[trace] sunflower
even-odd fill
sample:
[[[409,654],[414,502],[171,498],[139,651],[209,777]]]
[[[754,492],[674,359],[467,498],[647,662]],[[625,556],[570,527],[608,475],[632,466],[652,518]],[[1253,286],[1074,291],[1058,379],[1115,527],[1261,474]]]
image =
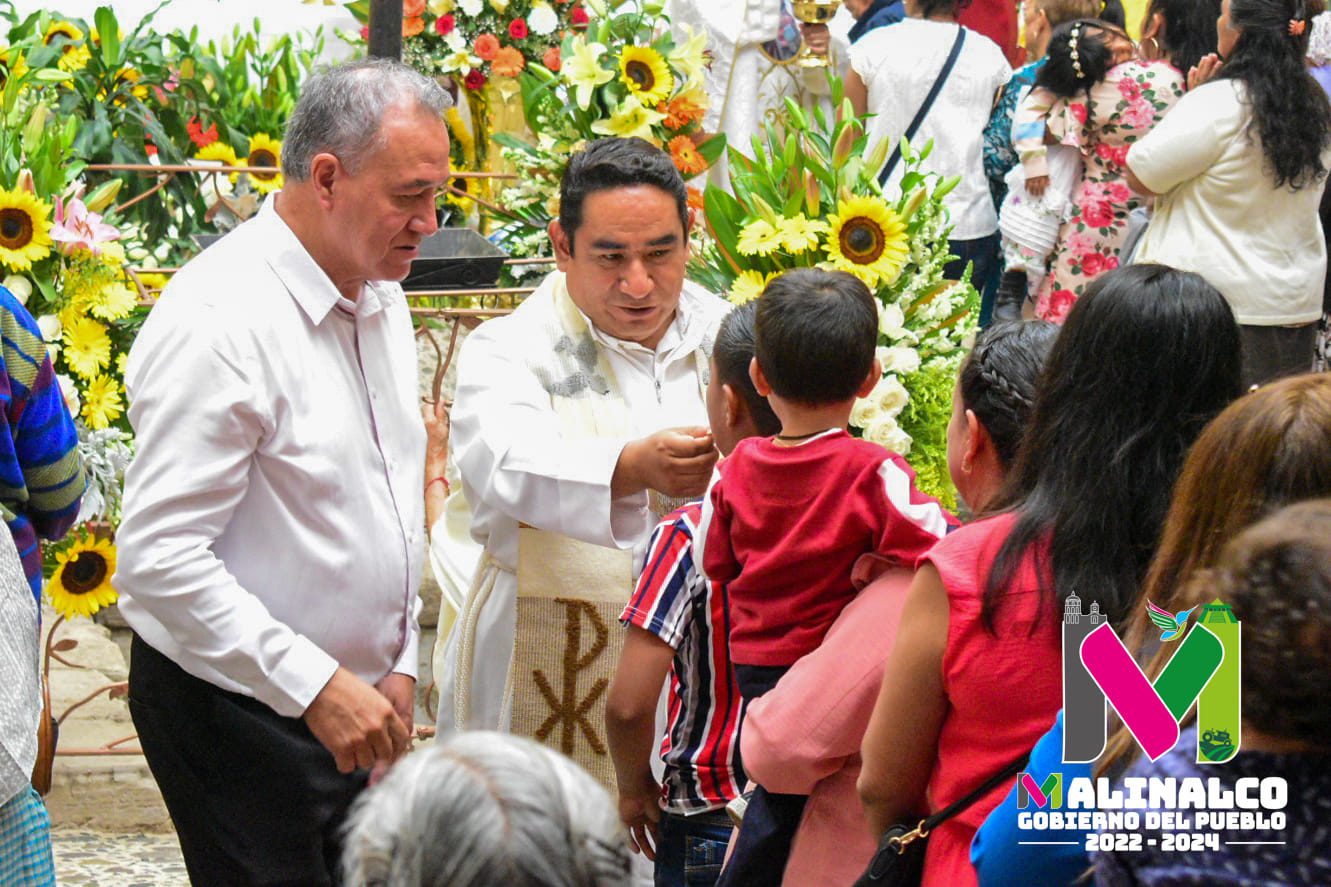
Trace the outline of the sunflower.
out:
[[[53,608],[67,619],[80,615],[90,617],[99,610],[116,602],[118,596],[110,582],[116,567],[116,549],[109,541],[97,539],[87,532],[67,549],[56,555],[57,566],[46,587],[48,597]]]
[[[43,43],[49,45],[59,36],[67,39],[61,50],[61,56],[57,63],[58,68],[72,73],[83,69],[91,58],[91,53],[84,41],[84,32],[71,21],[56,21],[49,26],[43,38]]]
[[[22,53],[16,49],[11,48],[0,53],[0,89],[4,88],[10,78],[21,78],[30,70]]]
[[[49,235],[51,207],[25,190],[7,191],[0,187],[0,261],[12,271],[28,271],[34,263],[49,256],[52,241]]]
[[[125,405],[122,395],[122,387],[119,381],[108,375],[99,375],[87,384],[82,394],[82,406],[81,415],[88,428],[95,430],[105,429],[124,413]]]
[[[257,133],[250,139],[247,165],[254,167],[280,167],[281,142],[271,138],[265,133]],[[283,178],[280,172],[272,173],[253,173],[249,173],[254,189],[261,194],[267,194],[283,188]]]
[[[895,211],[879,198],[859,196],[838,203],[836,215],[831,216],[826,247],[832,267],[853,273],[872,288],[891,284],[896,280],[907,257],[909,244],[904,224]]]
[[[65,362],[74,373],[85,379],[94,379],[110,362],[111,342],[105,325],[88,317],[73,317],[64,327],[62,335],[64,346],[63,354]]]
[[[674,86],[674,78],[664,58],[653,48],[646,46],[627,46],[620,55],[619,66],[622,80],[643,105],[654,106],[663,101],[669,96]]]
[[[698,151],[693,141],[689,136],[681,135],[673,138],[669,141],[668,145],[673,162],[681,174],[686,177],[690,177],[706,171],[708,167],[707,162]]]
[[[225,142],[219,140],[210,143],[195,153],[194,158],[198,160],[211,161],[221,161],[222,167],[232,167],[240,165],[239,160],[233,148]],[[230,181],[234,184],[238,176],[233,174],[229,176]]]

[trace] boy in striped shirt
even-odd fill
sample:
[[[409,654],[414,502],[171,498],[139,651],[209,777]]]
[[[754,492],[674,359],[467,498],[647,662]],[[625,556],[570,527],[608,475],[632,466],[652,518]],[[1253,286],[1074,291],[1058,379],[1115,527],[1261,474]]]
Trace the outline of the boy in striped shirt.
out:
[[[607,735],[617,774],[620,814],[637,847],[656,862],[656,885],[697,885],[703,869],[718,874],[732,827],[723,809],[743,788],[745,780],[738,757],[738,730],[741,706],[728,655],[728,623],[722,597],[712,595],[694,548],[703,505],[697,501],[667,516],[653,534],[642,574],[621,619],[629,631],[607,704]],[[725,455],[744,437],[775,434],[781,426],[770,407],[754,388],[748,372],[754,353],[754,302],[733,310],[721,325],[714,345],[707,402],[710,423],[718,447]],[[665,765],[664,783],[658,783],[650,770],[657,701],[669,676],[668,726],[659,749]],[[696,841],[708,848],[704,859],[697,859]],[[686,844],[694,838],[695,852],[686,862]]]

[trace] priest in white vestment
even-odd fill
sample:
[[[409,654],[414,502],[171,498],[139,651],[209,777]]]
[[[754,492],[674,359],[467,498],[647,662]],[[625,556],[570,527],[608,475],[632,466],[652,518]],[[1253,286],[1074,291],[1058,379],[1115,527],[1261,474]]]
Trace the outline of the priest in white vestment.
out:
[[[690,219],[684,186],[667,155],[640,139],[609,139],[594,143],[572,160],[561,191],[561,217],[550,229],[558,266],[513,314],[483,323],[462,346],[449,442],[472,513],[471,536],[485,548],[461,611],[437,659],[440,730],[519,728],[514,686],[535,675],[537,686],[526,693],[539,708],[543,692],[553,711],[543,726],[537,711],[535,736],[555,746],[585,739],[595,749],[603,724],[590,715],[600,681],[574,682],[570,706],[561,707],[560,664],[523,668],[526,659],[563,655],[564,687],[607,636],[620,637],[610,611],[626,602],[650,532],[660,517],[678,502],[703,494],[715,460],[703,399],[711,341],[728,305],[684,280]],[[589,615],[571,617],[566,630],[538,636],[520,626],[518,601],[541,598]],[[611,607],[596,617],[587,601]]]

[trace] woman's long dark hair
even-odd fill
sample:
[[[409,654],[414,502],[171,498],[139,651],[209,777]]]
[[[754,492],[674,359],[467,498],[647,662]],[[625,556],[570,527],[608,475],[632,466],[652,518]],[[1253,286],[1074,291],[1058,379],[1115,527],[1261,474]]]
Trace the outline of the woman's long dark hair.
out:
[[[1145,14],[1147,21],[1157,12],[1162,14],[1165,25],[1160,47],[1168,57],[1171,64],[1184,75],[1205,56],[1217,51],[1217,32],[1216,23],[1221,11],[1221,0],[1152,0]]]
[[[1248,137],[1259,139],[1266,160],[1278,186],[1296,189],[1320,183],[1327,172],[1321,156],[1331,142],[1331,104],[1307,69],[1304,61],[1311,29],[1311,14],[1307,0],[1230,0],[1230,24],[1241,32],[1219,76],[1244,83],[1247,94],[1245,100],[1253,113]],[[1291,21],[1303,23],[1302,35],[1290,34]]]
[[[1055,619],[1052,602],[1062,603],[1070,593],[1097,600],[1112,623],[1123,624],[1156,549],[1173,485],[1187,450],[1202,428],[1241,392],[1239,331],[1231,310],[1219,292],[1196,274],[1148,264],[1117,269],[1094,280],[1069,314],[1044,370],[1028,430],[996,505],[1017,512],[1016,522],[994,561],[984,588],[982,620],[991,633],[1004,591],[1029,549],[1035,552],[1046,614]]]

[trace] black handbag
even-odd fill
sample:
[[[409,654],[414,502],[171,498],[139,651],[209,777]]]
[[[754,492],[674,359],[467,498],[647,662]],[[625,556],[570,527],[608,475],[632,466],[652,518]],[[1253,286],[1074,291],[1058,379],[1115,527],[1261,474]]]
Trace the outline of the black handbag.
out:
[[[969,808],[981,798],[1021,771],[1027,764],[1029,756],[1027,751],[973,791],[937,813],[923,820],[914,828],[901,824],[893,826],[883,835],[866,871],[855,883],[854,887],[917,887],[921,884],[927,840],[930,833],[944,822]]]

